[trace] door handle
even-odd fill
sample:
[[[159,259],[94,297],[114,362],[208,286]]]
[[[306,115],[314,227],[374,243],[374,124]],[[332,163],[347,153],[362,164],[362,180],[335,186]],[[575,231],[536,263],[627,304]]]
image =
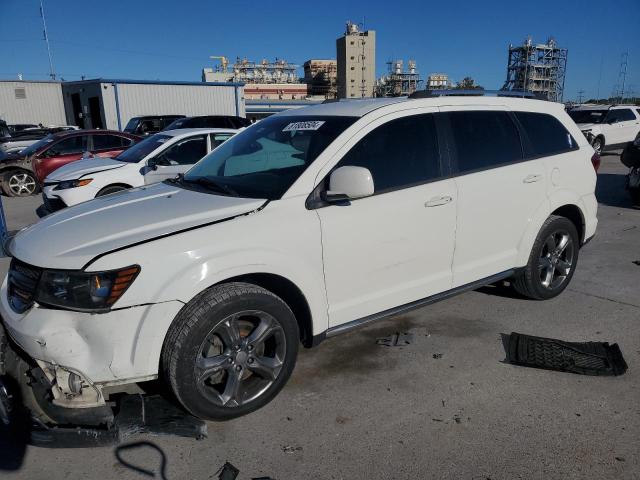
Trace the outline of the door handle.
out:
[[[444,205],[449,203],[453,201],[453,198],[450,196],[437,196],[430,199],[430,200],[425,203],[425,207],[432,207]]]
[[[523,179],[523,183],[534,183],[539,181],[542,179],[542,175],[536,174],[532,174],[527,176]]]

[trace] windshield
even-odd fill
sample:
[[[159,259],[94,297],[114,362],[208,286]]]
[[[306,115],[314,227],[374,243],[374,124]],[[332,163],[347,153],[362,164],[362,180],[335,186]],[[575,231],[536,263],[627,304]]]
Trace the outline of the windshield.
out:
[[[55,139],[54,134],[50,134],[45,137],[27,147],[20,152],[21,155],[30,156],[32,155],[46,145],[54,141]]]
[[[215,184],[218,190],[223,190],[242,197],[256,198],[279,199],[302,173],[338,135],[355,122],[356,118],[333,116],[278,116],[270,117],[231,138],[202,159],[184,175],[183,182],[211,186]]]
[[[573,110],[568,112],[569,116],[573,119],[575,123],[602,123],[607,113],[607,110]]]
[[[148,137],[118,155],[115,159],[116,160],[129,163],[136,163],[140,161],[153,151],[158,148],[173,137],[168,135],[160,134],[156,134]]]
[[[139,121],[139,117],[132,117],[127,124],[124,129],[125,132],[134,133],[137,127]]]
[[[8,128],[5,122],[0,121],[0,138],[7,137],[11,136]]]

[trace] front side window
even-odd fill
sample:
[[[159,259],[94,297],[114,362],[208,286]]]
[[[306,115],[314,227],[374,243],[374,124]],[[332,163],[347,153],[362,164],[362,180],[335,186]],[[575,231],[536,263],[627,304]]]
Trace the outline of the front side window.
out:
[[[145,157],[168,141],[173,138],[172,136],[163,134],[156,134],[146,138],[118,155],[115,159],[119,161],[130,163],[137,163],[144,159]]]
[[[207,152],[206,139],[206,135],[199,135],[180,140],[155,157],[155,164],[164,166],[179,165],[192,165],[205,156]]]
[[[64,139],[50,147],[46,152],[49,155],[68,155],[82,153],[86,151],[87,147],[87,135],[77,135],[79,136],[74,136]]]
[[[476,170],[491,168],[522,160],[523,156],[522,148],[518,130],[506,111],[463,111],[448,113],[450,121],[452,135],[456,152],[458,172],[463,173]]]
[[[422,183],[439,178],[442,174],[440,165],[438,144],[435,123],[433,114],[423,114],[399,118],[388,122],[376,128],[360,140],[342,159],[335,168],[346,166],[358,166],[367,168],[371,173],[374,184],[374,193],[381,193]]]
[[[536,156],[551,155],[572,150],[577,148],[575,141],[571,135],[562,124],[561,122],[551,115],[531,112],[515,112],[516,117],[522,126],[530,142],[531,153]]]
[[[347,128],[355,122],[356,118],[337,116],[272,116],[237,134],[210,153],[185,174],[183,181],[186,188],[198,185],[215,193],[223,193],[252,198],[279,199],[312,162]]]

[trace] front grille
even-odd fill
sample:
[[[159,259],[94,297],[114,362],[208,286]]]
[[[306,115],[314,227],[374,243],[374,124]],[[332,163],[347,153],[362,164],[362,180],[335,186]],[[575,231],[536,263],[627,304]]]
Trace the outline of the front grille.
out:
[[[11,308],[18,313],[22,313],[33,305],[35,294],[42,271],[40,268],[29,265],[14,258],[11,262],[8,278],[8,298]]]
[[[42,196],[43,198],[43,202],[45,209],[49,212],[54,212],[66,208],[66,204],[61,199],[57,198],[48,198],[43,192]]]

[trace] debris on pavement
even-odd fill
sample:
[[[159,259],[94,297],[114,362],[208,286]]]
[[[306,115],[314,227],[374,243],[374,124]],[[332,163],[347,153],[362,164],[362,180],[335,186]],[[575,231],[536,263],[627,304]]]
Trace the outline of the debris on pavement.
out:
[[[282,448],[283,452],[288,453],[295,453],[303,450],[304,449],[300,446],[283,446]]]
[[[632,263],[638,266],[640,266],[640,260],[636,260],[632,261]]]
[[[226,462],[221,469],[217,479],[221,480],[235,480],[240,472],[237,468],[228,462]]]
[[[605,342],[569,342],[548,338],[531,336],[512,332],[508,339],[507,352],[507,361],[512,364],[574,373],[586,375],[611,375],[615,376],[624,374],[628,367],[617,344],[610,345]]]
[[[440,359],[444,356],[443,355],[442,353],[436,353],[432,355],[432,358],[435,359]]]
[[[398,346],[403,346],[411,344],[413,341],[413,334],[409,333],[403,333],[397,332],[389,336],[376,339],[376,344],[389,347]]]

